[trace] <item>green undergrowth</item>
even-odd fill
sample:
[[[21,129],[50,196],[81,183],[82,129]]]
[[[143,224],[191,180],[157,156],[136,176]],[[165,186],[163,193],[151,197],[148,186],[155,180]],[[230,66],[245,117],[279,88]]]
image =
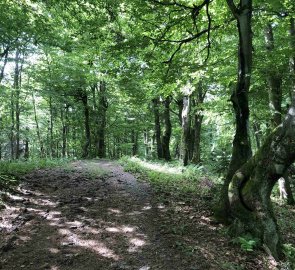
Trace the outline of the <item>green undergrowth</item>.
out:
[[[0,161],[0,174],[3,175],[12,175],[16,177],[23,175],[30,172],[38,169],[49,168],[60,166],[62,166],[66,164],[71,160],[68,159],[33,159],[35,160],[21,161]]]
[[[134,157],[122,157],[119,164],[123,165],[125,171],[130,172],[135,175],[140,179],[144,179],[151,183],[154,188],[157,191],[164,193],[168,193],[172,196],[186,198],[189,194],[193,195],[198,194],[204,197],[209,197],[215,193],[214,190],[218,187],[219,181],[217,177],[201,166],[192,166],[192,165],[185,167],[176,161],[167,163],[163,161],[147,161]]]
[[[0,190],[3,190],[8,189],[18,184],[19,182],[19,178],[23,175],[35,170],[40,169],[49,168],[66,165],[70,160],[66,159],[33,159],[35,160],[21,161],[0,161]]]

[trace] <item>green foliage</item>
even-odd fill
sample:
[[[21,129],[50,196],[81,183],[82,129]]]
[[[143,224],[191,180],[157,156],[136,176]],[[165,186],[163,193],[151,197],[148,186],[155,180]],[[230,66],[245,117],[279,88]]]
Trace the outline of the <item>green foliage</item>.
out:
[[[201,166],[193,166],[183,167],[179,162],[169,163],[162,161],[147,161],[137,158],[121,157],[120,162],[126,171],[130,172],[145,180],[149,181],[158,192],[163,193],[168,193],[173,196],[185,198],[187,196],[194,194],[198,194],[205,197],[213,197],[216,190],[216,183],[218,178],[212,173],[205,173],[206,169]]]
[[[9,175],[17,177],[38,169],[50,168],[60,166],[67,164],[70,160],[66,159],[33,159],[35,160],[25,161],[27,162],[20,161],[16,161],[12,162],[8,161],[0,161],[0,174],[3,175]]]
[[[248,235],[245,235],[238,237],[233,240],[234,243],[239,244],[240,244],[241,249],[245,251],[250,252],[254,251],[254,249],[259,243],[260,242],[259,239],[255,238],[254,239],[251,235],[247,234]]]
[[[294,270],[295,264],[295,247],[291,244],[284,244],[283,246],[283,250],[284,254],[286,257],[286,258],[291,265],[290,265]]]

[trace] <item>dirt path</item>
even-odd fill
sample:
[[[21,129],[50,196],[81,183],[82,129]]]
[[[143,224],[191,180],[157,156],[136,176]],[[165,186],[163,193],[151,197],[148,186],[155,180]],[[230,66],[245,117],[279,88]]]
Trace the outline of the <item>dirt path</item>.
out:
[[[195,240],[195,244],[199,242],[199,249],[189,250],[178,246],[177,236],[162,229],[169,222],[169,212],[165,206],[155,201],[151,188],[147,184],[137,181],[131,174],[124,172],[120,166],[113,162],[107,161],[77,161],[67,168],[40,170],[26,176],[25,180],[20,188],[20,194],[6,198],[8,205],[0,214],[1,260],[0,269],[11,270],[23,269],[34,270],[42,269],[61,270],[94,270],[123,269],[150,270],[154,269],[173,270],[221,269],[214,257],[217,245],[220,249],[225,244],[222,239],[217,240],[215,228],[206,223],[206,218],[196,227],[200,238]],[[212,254],[205,248],[208,244],[212,247]],[[232,251],[224,250],[225,254]],[[189,234],[187,241],[191,241]],[[258,267],[254,269],[264,269]]]

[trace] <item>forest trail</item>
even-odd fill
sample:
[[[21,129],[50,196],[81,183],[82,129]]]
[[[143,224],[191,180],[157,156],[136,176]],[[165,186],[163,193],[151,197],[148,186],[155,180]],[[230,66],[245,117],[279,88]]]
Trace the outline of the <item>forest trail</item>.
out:
[[[1,240],[0,244],[1,260],[0,269],[7,270],[27,269],[32,270],[46,269],[55,270],[103,270],[114,269],[150,270],[154,269],[173,270],[221,269],[213,252],[225,257],[235,251],[221,248],[228,242],[219,236],[212,226],[198,218],[200,224],[196,224],[198,236],[192,236],[199,245],[199,249],[190,250],[177,246],[178,241],[176,236],[172,233],[163,232],[162,227],[171,220],[165,205],[158,202],[154,199],[153,192],[148,184],[137,180],[134,176],[123,171],[122,167],[113,161],[77,161],[64,168],[38,170],[25,176],[17,194],[6,198],[8,206],[0,212],[1,229],[0,234]],[[186,235],[188,242],[191,235]]]

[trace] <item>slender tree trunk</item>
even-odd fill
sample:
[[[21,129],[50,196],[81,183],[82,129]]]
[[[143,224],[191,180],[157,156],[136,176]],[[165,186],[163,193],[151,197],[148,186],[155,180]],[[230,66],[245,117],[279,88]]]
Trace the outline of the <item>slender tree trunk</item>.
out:
[[[84,118],[85,136],[85,143],[83,147],[82,157],[84,158],[88,158],[89,156],[89,149],[91,144],[91,140],[90,123],[90,116],[88,102],[88,97],[85,91],[81,93],[81,98],[84,110]]]
[[[256,122],[256,120],[254,120],[253,124],[253,128],[256,144],[258,150],[261,146],[260,137],[259,135],[261,134],[260,126],[259,123]]]
[[[293,86],[295,83],[295,19],[292,17],[291,16],[290,23],[290,35],[292,52],[290,59],[290,64],[291,74],[293,82]]]
[[[144,137],[145,153],[145,157],[148,158],[149,154],[149,135],[147,130],[144,130]]]
[[[138,153],[138,132],[134,130],[132,130],[131,134],[132,150],[132,156],[136,156]]]
[[[97,153],[99,158],[105,158],[106,156],[105,134],[106,132],[106,118],[107,114],[108,103],[106,95],[106,83],[103,81],[101,81],[99,87],[99,102],[98,106],[99,116],[99,125],[97,128]]]
[[[163,157],[166,161],[170,161],[171,160],[170,147],[170,140],[172,131],[172,127],[170,117],[170,107],[171,99],[170,97],[166,97],[164,101],[164,110],[163,114],[164,122],[164,133],[162,137],[162,143]]]
[[[37,115],[36,104],[34,90],[32,93],[32,100],[33,104],[34,116],[36,126],[36,130],[39,143],[40,149],[40,157],[43,158],[45,157],[44,145],[41,137],[41,133],[40,131],[38,117]]]
[[[269,87],[269,105],[272,116],[272,128],[273,128],[281,124],[282,120],[282,110],[281,106],[282,100],[282,76],[281,72],[278,71],[276,67],[272,66],[266,71],[267,77],[267,79]],[[265,30],[265,34],[266,48],[268,52],[271,56],[274,49],[274,41],[273,30],[271,24],[269,23],[266,28]]]
[[[5,68],[7,64],[8,60],[8,56],[10,47],[6,47],[4,51],[1,55],[1,61],[3,58],[3,64],[1,68],[0,77],[0,83],[1,83],[4,77],[4,74]]]
[[[21,80],[21,76],[22,64],[21,67],[19,63],[20,61],[20,53],[17,49],[16,55],[15,58],[16,56],[15,62],[16,60],[15,73],[14,81],[15,97],[15,124],[16,142],[16,146],[15,153],[16,159],[19,159],[20,157],[20,110],[20,96]]]
[[[53,135],[54,125],[53,118],[54,118],[53,114],[54,108],[53,110],[52,98],[50,95],[49,100],[49,107],[50,117],[49,124],[49,128],[50,144],[49,142],[50,148],[50,154],[52,158],[56,157],[54,142],[54,133]]]
[[[64,159],[67,155],[67,145],[68,127],[68,109],[69,107],[66,103],[64,107],[65,108],[61,108],[61,113],[62,131],[62,157],[64,157]]]
[[[237,25],[239,36],[238,63],[238,79],[237,84],[232,93],[231,99],[235,113],[235,120],[236,128],[233,142],[232,155],[228,170],[222,190],[219,202],[215,211],[215,217],[220,220],[226,222],[230,219],[230,211],[228,195],[228,189],[230,181],[235,173],[252,155],[249,132],[249,113],[248,94],[250,86],[252,63],[252,32],[251,28],[252,8],[252,0],[240,0],[238,6],[236,6],[233,0],[227,0],[228,5],[237,21]]]
[[[181,149],[182,155],[183,165],[187,167],[189,160],[189,156],[191,141],[191,119],[190,115],[191,105],[191,97],[189,96],[184,96],[183,99],[182,121],[182,151]]]
[[[29,159],[29,141],[28,137],[26,137],[25,142],[24,155],[24,159],[27,160]]]
[[[162,159],[163,157],[163,153],[161,137],[161,126],[160,121],[159,104],[159,98],[154,98],[152,101],[153,105],[154,117],[154,125],[156,142],[157,150],[157,155],[158,159]]]

